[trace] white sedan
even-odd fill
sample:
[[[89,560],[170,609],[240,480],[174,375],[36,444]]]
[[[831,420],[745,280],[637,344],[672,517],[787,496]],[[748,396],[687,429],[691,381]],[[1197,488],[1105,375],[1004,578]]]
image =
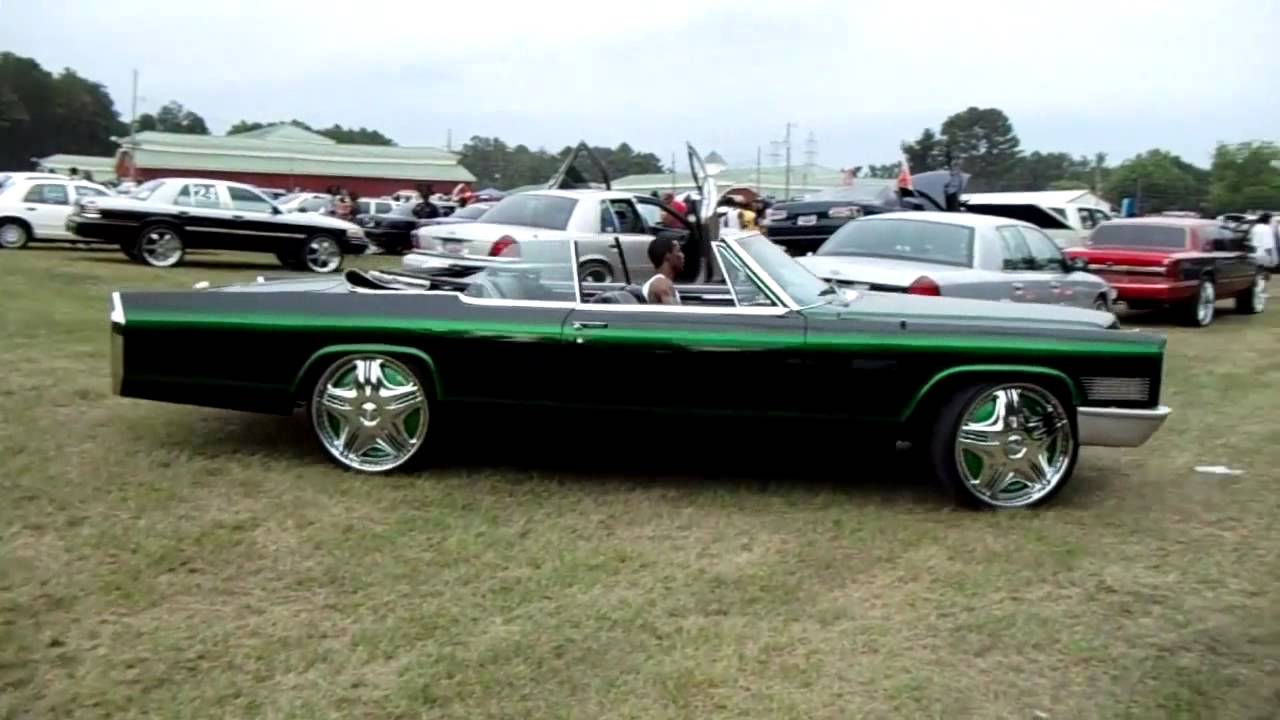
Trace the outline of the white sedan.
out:
[[[110,196],[114,193],[100,184],[49,173],[0,173],[0,248],[11,249],[22,248],[32,241],[65,241],[78,239],[66,227],[66,220],[72,211],[76,201],[84,198]]]

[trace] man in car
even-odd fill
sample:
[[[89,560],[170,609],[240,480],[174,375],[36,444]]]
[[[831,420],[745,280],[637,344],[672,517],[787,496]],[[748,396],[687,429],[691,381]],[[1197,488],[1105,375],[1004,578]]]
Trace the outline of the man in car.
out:
[[[642,292],[648,304],[663,304],[678,305],[682,303],[673,281],[684,268],[684,255],[680,244],[670,237],[657,237],[648,245],[648,256],[658,272],[642,286]]]

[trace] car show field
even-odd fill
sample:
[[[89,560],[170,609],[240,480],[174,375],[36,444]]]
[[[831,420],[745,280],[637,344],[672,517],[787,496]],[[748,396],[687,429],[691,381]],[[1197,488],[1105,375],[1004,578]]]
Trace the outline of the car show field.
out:
[[[1224,299],[1211,327],[1182,328],[1168,315],[1120,313],[1123,327],[1169,335],[1160,402],[1175,409],[1163,429],[1141,448],[1082,451],[1073,482],[1048,507],[1026,512],[956,512],[909,453],[862,450],[836,426],[810,435],[783,422],[545,426],[492,414],[433,441],[436,454],[421,472],[362,476],[326,463],[302,415],[272,417],[126,399],[111,394],[108,315],[112,290],[187,289],[289,274],[269,255],[191,250],[180,266],[160,270],[131,262],[118,251],[48,245],[0,254],[3,389],[0,464],[8,495],[0,506],[0,717],[143,716],[488,718],[492,717],[1269,717],[1280,708],[1280,543],[1276,391],[1280,378],[1280,315],[1236,315]],[[687,390],[679,377],[617,377],[630,392],[677,393]],[[348,267],[392,269],[399,258],[359,255]],[[512,368],[537,383],[539,368]]]

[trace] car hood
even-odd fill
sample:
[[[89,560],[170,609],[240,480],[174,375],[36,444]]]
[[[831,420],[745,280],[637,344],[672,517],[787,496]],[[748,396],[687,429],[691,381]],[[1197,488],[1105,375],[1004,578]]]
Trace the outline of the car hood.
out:
[[[1029,328],[1100,329],[1116,327],[1117,321],[1113,313],[1059,305],[978,300],[867,291],[847,293],[851,298],[847,304],[824,305],[804,310],[805,314],[854,319],[874,318],[906,323],[938,323],[979,328],[1003,327],[1012,330]]]
[[[491,223],[474,222],[472,223],[457,223],[449,225],[422,226],[419,230],[433,237],[444,239],[493,241],[504,235],[510,235],[518,240],[554,238],[566,237],[569,233],[565,231],[534,227]]]
[[[972,269],[943,264],[860,256],[815,256],[798,257],[798,262],[820,278],[842,282],[856,282],[890,286],[906,287],[922,276],[927,276],[943,285],[945,278],[972,272]]]

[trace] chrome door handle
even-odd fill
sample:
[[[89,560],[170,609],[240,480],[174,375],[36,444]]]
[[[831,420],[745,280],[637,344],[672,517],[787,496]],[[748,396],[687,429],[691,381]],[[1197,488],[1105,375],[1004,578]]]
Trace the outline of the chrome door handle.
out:
[[[1050,283],[1050,287],[1054,289],[1058,289],[1061,288],[1061,283],[1056,281]]]
[[[245,216],[241,215],[232,215],[231,218],[235,220],[243,220]]]
[[[1012,288],[1017,291],[1020,291],[1024,289],[1024,284],[1020,282],[1012,282]]]
[[[181,210],[176,213],[179,216],[185,217],[190,215],[190,211]]]
[[[34,212],[38,210],[38,208],[34,207],[24,207],[24,210],[30,212]]]
[[[572,325],[574,330],[597,329],[604,329],[608,327],[608,322],[592,321],[574,321]]]

